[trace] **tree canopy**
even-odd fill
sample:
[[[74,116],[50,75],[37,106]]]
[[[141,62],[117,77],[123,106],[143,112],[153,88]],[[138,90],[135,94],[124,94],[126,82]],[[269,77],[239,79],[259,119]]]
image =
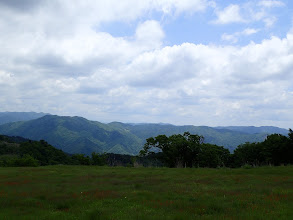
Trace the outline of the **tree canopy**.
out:
[[[204,137],[196,134],[190,134],[188,131],[183,134],[178,134],[172,135],[168,137],[165,135],[158,135],[156,138],[152,137],[147,139],[143,149],[140,153],[141,156],[145,156],[153,153],[157,151],[162,152],[161,158],[166,166],[173,167],[190,167],[207,166],[211,167],[224,166],[228,159],[226,156],[229,157],[229,152],[228,150],[218,146],[209,144],[204,144]]]

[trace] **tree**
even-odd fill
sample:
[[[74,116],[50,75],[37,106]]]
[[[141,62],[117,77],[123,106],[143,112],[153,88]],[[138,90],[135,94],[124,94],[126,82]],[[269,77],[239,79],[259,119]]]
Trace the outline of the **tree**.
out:
[[[289,134],[288,132],[289,140],[288,147],[288,151],[286,155],[286,156],[288,163],[293,164],[293,132],[289,127]]]
[[[93,152],[92,154],[91,161],[92,159],[92,164],[95,165],[101,166],[106,165],[107,161],[107,154],[105,153],[101,153],[103,154]]]
[[[90,165],[90,160],[89,156],[85,156],[84,154],[74,154],[73,156],[72,154],[72,159],[74,160],[77,165]]]
[[[293,163],[293,131],[289,128],[289,134],[286,136],[279,134],[274,134],[268,135],[266,139],[262,142],[258,143],[246,143],[238,146],[234,152],[233,158],[236,166],[240,166],[245,164],[256,165],[269,165],[267,164],[275,165],[288,164]]]
[[[20,158],[15,161],[15,165],[18,166],[31,167],[35,167],[39,166],[39,164],[38,160],[37,160],[30,155],[26,154],[24,155],[22,155],[24,156]]]
[[[201,167],[210,167],[214,168],[219,167],[224,167],[228,165],[229,161],[230,154],[229,150],[224,148],[224,147],[219,146],[210,144],[202,144],[200,148],[200,152],[198,158],[198,166]]]
[[[248,164],[254,166],[258,166],[264,164],[266,164],[266,158],[268,158],[267,152],[264,151],[264,146],[260,143],[251,143],[247,142],[244,144],[242,144],[237,147],[234,152],[234,158],[235,166],[238,167]]]
[[[179,134],[175,134],[168,137],[165,135],[159,135],[154,138],[152,137],[147,139],[143,149],[140,153],[141,156],[146,156],[152,154],[156,151],[162,152],[162,158],[165,164],[170,167],[180,167],[178,166],[187,167],[192,167],[197,163],[200,146],[203,142],[203,137],[198,135],[193,135],[186,131],[183,135]]]

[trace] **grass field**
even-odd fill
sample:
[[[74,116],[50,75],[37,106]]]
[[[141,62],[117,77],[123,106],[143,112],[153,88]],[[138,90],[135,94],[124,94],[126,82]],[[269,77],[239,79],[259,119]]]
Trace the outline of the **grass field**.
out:
[[[104,167],[90,166],[46,166],[48,167],[25,168],[0,168],[0,219],[293,219],[293,167],[264,167],[249,169],[195,169],[144,168]]]

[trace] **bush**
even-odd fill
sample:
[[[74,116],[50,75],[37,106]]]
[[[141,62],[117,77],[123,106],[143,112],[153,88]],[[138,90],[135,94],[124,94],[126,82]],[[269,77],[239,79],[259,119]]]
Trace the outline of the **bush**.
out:
[[[0,167],[9,167],[16,166],[15,163],[19,158],[17,157],[19,156],[13,155],[1,155],[0,158]]]
[[[16,166],[30,167],[34,167],[39,166],[39,164],[38,160],[37,160],[30,155],[27,154],[23,156],[23,157],[16,160],[15,163]]]

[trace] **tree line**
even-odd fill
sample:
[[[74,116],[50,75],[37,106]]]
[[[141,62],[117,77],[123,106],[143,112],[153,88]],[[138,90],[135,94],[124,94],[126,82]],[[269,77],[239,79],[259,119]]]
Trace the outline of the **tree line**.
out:
[[[262,142],[254,143],[246,143],[238,146],[232,154],[228,149],[221,146],[205,143],[203,136],[186,132],[183,134],[175,134],[170,136],[162,135],[148,138],[143,148],[140,152],[139,156],[123,155],[111,153],[98,153],[94,152],[90,155],[78,154],[68,154],[52,146],[43,140],[39,141],[33,141],[19,137],[12,137],[0,135],[0,166],[40,166],[61,164],[68,165],[129,166],[154,166],[159,167],[163,166],[172,167],[208,167],[212,168],[221,167],[240,167],[245,165],[252,166],[293,164],[293,133],[290,128],[288,136],[277,134],[268,135],[266,139]]]
[[[221,146],[204,143],[204,137],[186,132],[182,135],[180,134],[172,135],[168,137],[165,135],[159,135],[156,137],[152,137],[147,139],[143,149],[140,153],[142,157],[151,155],[163,162],[164,166],[173,167],[240,167],[246,165],[252,166],[273,165],[277,166],[282,164],[286,165],[289,164],[293,164],[293,133],[290,128],[288,136],[277,134],[268,135],[266,139],[262,142],[256,143],[246,143],[238,146],[232,154],[229,150]]]

